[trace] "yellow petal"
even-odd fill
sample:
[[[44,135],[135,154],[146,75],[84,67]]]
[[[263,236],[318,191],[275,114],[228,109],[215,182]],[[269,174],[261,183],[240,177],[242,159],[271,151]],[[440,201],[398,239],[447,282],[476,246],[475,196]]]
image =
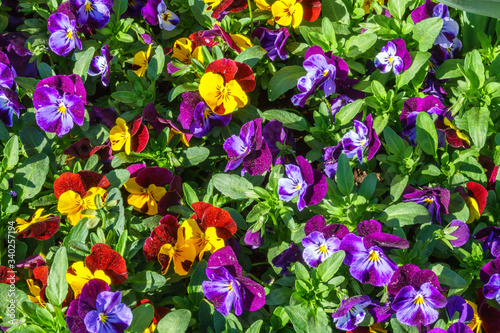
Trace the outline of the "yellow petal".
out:
[[[182,275],[187,275],[195,259],[196,255],[196,251],[194,245],[189,242],[184,242],[183,245],[177,246],[176,244],[176,250],[174,256],[174,270],[177,274]]]
[[[129,178],[129,179],[124,185],[125,189],[130,193],[135,194],[143,194],[145,191],[146,190],[139,185],[137,183],[135,180],[136,178],[134,176],[133,178]]]
[[[225,240],[217,236],[216,228],[214,227],[209,227],[205,232],[205,239],[207,243],[207,245],[204,250],[206,251],[210,251],[212,253],[219,249],[223,248],[225,245]],[[201,260],[201,255],[200,258]]]
[[[302,21],[303,17],[303,8],[301,4],[300,3],[296,3],[294,6],[295,11],[294,12],[292,16],[292,26],[295,28],[299,26]]]
[[[202,48],[201,46],[197,46],[192,53],[192,58],[193,58],[199,61],[203,64],[204,64],[202,52]]]
[[[100,195],[102,199],[103,203],[104,202],[107,195],[107,191],[104,189],[100,187],[93,187],[89,189],[87,193],[83,199],[85,202],[86,209],[97,209],[96,205],[95,204],[95,199],[96,195]]]
[[[224,79],[221,75],[209,72],[202,76],[199,87],[199,91],[201,96],[206,102],[212,110],[215,110],[217,106],[221,104],[219,97],[219,93],[218,89],[224,88]]]
[[[117,118],[116,122],[116,126],[111,129],[109,136],[111,143],[111,147],[113,151],[118,151],[122,149],[125,144],[126,148],[126,153],[130,155],[131,136],[127,125],[125,121],[121,118]]]
[[[243,35],[239,34],[230,34],[231,39],[232,39],[239,48],[243,51],[250,47],[254,46],[253,45],[250,39],[247,37]]]
[[[152,184],[150,184],[148,188],[148,192],[152,195],[155,200],[158,201],[166,194],[166,189],[163,187],[157,187],[156,185]]]
[[[162,268],[162,270],[161,274],[164,275],[166,274],[169,268],[171,262],[174,255],[175,251],[174,247],[170,244],[166,243],[168,244],[164,244],[161,248],[158,255],[158,258],[160,258],[160,255],[167,256],[168,258],[168,262],[165,268]]]
[[[71,190],[65,192],[59,197],[58,204],[58,210],[61,214],[66,215],[71,225],[76,225],[81,218],[81,211],[86,208],[82,200],[81,195]]]
[[[190,242],[194,245],[197,255],[205,248],[206,244],[204,237],[204,234],[199,227],[196,221],[192,219],[187,219],[189,220],[185,220],[181,226],[185,240]]]
[[[466,223],[470,223],[480,218],[481,214],[479,212],[479,207],[477,202],[476,199],[472,198],[473,197],[468,197],[466,201],[466,203],[469,209],[469,218]]]
[[[105,274],[105,272],[101,270],[98,270],[94,272],[94,278],[103,280],[104,281],[109,285],[111,284],[111,278]]]
[[[266,0],[255,0],[255,3],[260,10],[265,10],[270,11],[271,9],[271,5],[268,4]]]
[[[290,7],[292,6],[289,0],[280,0],[275,2],[274,2],[271,8],[274,19],[279,25],[285,26],[289,26],[292,22],[292,17],[290,14]]]
[[[174,44],[172,50],[173,50],[172,57],[178,59],[178,60],[187,64],[191,64],[191,56],[193,52],[193,42],[188,38],[179,38]]]
[[[149,196],[148,194],[144,193],[142,194],[130,194],[127,199],[128,204],[134,207],[136,210],[141,211],[142,207],[144,207],[144,205],[148,204]]]
[[[230,98],[227,100],[234,100],[236,103],[236,107],[240,108],[244,106],[248,103],[248,98],[246,94],[236,80],[231,80],[226,86],[228,91],[230,92]],[[225,107],[225,114],[227,114],[233,112],[235,107],[231,108],[226,108],[226,104]]]
[[[78,261],[71,265],[66,274],[66,279],[68,283],[71,287],[75,295],[75,298],[78,298],[84,285],[93,278],[93,276],[89,269],[85,267],[83,261]],[[68,273],[70,272],[74,272],[76,274]]]

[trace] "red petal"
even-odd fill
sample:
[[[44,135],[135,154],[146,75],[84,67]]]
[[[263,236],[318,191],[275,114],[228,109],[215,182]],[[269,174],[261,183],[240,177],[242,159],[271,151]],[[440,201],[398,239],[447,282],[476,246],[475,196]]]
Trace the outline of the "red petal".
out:
[[[103,270],[108,277],[109,275],[112,284],[121,284],[125,282],[128,276],[125,261],[121,255],[115,251],[111,249],[107,244],[97,243],[92,247],[91,254],[85,258],[86,267],[90,269],[92,273],[98,270]]]
[[[11,283],[12,281],[16,281],[13,283],[16,283],[19,279],[19,278],[15,276],[15,272],[11,269],[7,267],[3,266],[0,266],[0,283],[12,284]],[[14,277],[14,279],[11,278]]]
[[[136,132],[133,136],[132,138],[131,147],[134,152],[139,153],[144,150],[148,142],[149,138],[149,133],[146,126],[145,125],[141,123]]]
[[[318,0],[301,0],[303,1],[298,1],[302,4],[303,8],[303,19],[310,22],[314,22],[320,16],[321,12],[321,2]]]
[[[238,69],[235,75],[234,74],[234,79],[239,83],[243,91],[248,92],[253,91],[255,88],[256,84],[255,80],[255,76],[251,68],[247,65],[243,63],[237,62],[235,62]]]
[[[205,230],[209,227],[216,227],[218,236],[224,239],[228,239],[237,232],[237,227],[236,222],[232,218],[228,212],[220,208],[216,207],[209,207],[205,212],[201,220],[201,227],[205,229]]]
[[[481,215],[483,211],[486,206],[488,193],[486,189],[481,185],[475,182],[467,182],[466,185],[469,193],[468,194],[474,198],[475,198],[478,203],[479,211]]]
[[[48,239],[52,237],[58,230],[60,226],[60,217],[52,215],[46,220],[35,223],[31,225],[18,234],[18,239],[25,238],[34,238],[38,240],[43,241]]]
[[[39,266],[34,269],[33,270],[33,275],[34,279],[40,282],[44,288],[47,284],[47,279],[49,274],[49,270],[47,266],[43,265],[45,266]]]
[[[103,175],[96,172],[87,170],[82,170],[84,171],[79,171],[78,174],[81,178],[81,180],[85,188],[85,190],[89,190],[90,188],[95,187],[107,188],[111,185],[110,184],[107,178]]]
[[[160,225],[155,228],[152,232],[149,238],[147,238],[144,245],[143,252],[145,256],[147,261],[156,261],[161,248],[164,244],[168,244],[175,245],[177,238],[177,232],[180,226],[176,218],[170,215],[165,215],[160,221]]]
[[[86,193],[85,188],[80,176],[74,173],[67,172],[60,175],[54,182],[54,193],[57,199],[65,192],[72,190],[78,193],[83,197]]]
[[[191,218],[199,221],[200,224],[201,222],[201,220],[205,212],[208,208],[213,207],[211,204],[203,202],[196,202],[192,204],[192,207],[195,212],[195,213]]]
[[[150,184],[154,184],[158,187],[164,187],[172,181],[172,173],[167,169],[159,167],[147,167],[149,168],[142,169],[137,175],[135,180],[140,187],[147,188]]]
[[[234,79],[235,76],[239,69],[236,62],[230,59],[223,58],[214,61],[207,66],[206,72],[212,72],[218,74],[223,75],[226,83]]]

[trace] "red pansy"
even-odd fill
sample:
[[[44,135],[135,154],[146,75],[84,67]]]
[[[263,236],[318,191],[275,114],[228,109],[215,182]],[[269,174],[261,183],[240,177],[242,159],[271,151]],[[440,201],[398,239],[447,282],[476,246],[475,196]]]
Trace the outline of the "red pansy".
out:
[[[237,232],[237,227],[236,223],[228,212],[220,208],[214,206],[208,203],[202,202],[197,202],[192,204],[192,206],[196,214],[191,217],[196,220],[203,231],[210,227],[215,227],[219,237],[224,239],[228,239]]]
[[[97,187],[106,188],[110,186],[108,179],[103,175],[92,171],[84,170],[77,173],[73,173],[67,172],[60,175],[54,182],[54,193],[57,199],[65,192],[71,190],[78,193],[83,197],[84,197],[89,189],[93,187]]]
[[[166,215],[160,220],[159,224],[152,232],[150,236],[146,240],[144,245],[143,252],[145,256],[147,261],[157,261],[160,250],[163,245],[169,243],[167,244],[175,245],[177,238],[177,232],[180,226],[176,218],[170,215]]]
[[[15,272],[11,269],[7,267],[4,266],[0,266],[0,283],[11,284],[13,280],[15,284],[19,279],[19,278],[15,276]]]
[[[92,247],[90,255],[86,257],[85,262],[87,268],[93,273],[98,270],[102,270],[106,275],[110,277],[112,284],[121,284],[125,282],[128,276],[125,260],[123,258],[120,254],[107,245],[102,243],[97,243]]]

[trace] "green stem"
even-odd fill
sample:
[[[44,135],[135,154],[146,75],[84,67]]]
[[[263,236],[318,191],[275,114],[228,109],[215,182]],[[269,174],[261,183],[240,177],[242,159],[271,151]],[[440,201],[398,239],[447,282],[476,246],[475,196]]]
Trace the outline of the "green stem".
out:
[[[256,277],[252,274],[249,273],[245,275],[250,278],[256,282],[267,288],[272,289],[271,285],[268,284],[262,281]]]
[[[254,27],[253,18],[253,14],[251,4],[251,0],[248,0],[248,4],[249,14],[251,22],[250,21],[251,34],[253,33]]]
[[[267,265],[270,263],[266,262],[257,262],[259,263],[254,263],[253,262],[252,267],[262,265]]]

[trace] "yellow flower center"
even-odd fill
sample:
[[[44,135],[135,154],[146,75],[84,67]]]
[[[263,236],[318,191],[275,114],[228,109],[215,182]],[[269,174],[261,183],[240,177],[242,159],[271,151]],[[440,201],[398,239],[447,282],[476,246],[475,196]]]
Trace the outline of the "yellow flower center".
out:
[[[294,6],[290,6],[290,8],[289,6],[285,12],[290,16],[291,16],[295,13],[295,9]]]
[[[329,70],[327,68],[325,71],[324,69],[323,76],[325,77],[329,74]]]
[[[89,1],[88,0],[85,4],[85,11],[89,12],[89,11],[93,10],[93,7],[91,2]]]
[[[360,146],[364,146],[366,144],[366,140],[362,140],[361,139]]]
[[[168,21],[171,17],[171,14],[169,12],[165,12],[167,13],[162,14],[162,18],[164,21]]]
[[[66,35],[67,38],[69,39],[73,39],[73,33],[71,29],[68,29]]]
[[[423,297],[421,296],[423,295],[418,294],[414,300],[413,303],[419,305],[423,305],[425,302]]]
[[[378,253],[379,252],[375,250],[371,250],[370,253],[368,260],[374,262],[372,261],[379,262],[381,260],[380,257]]]
[[[107,316],[108,315],[105,315],[101,313],[102,314],[99,314],[100,321],[104,323],[106,322]]]
[[[302,183],[301,185],[300,183],[296,185],[295,188],[296,190],[300,190],[302,187]]]
[[[394,63],[393,62],[393,57],[389,57],[388,59],[390,64]]]
[[[327,247],[325,245],[321,245],[318,249],[321,253],[327,253],[328,251]]]
[[[57,110],[59,113],[66,114],[67,109],[63,102],[61,102],[58,107]]]
[[[232,282],[227,285],[227,286],[230,291],[233,291],[233,287]]]
[[[432,198],[425,198],[424,201],[426,204],[430,204],[434,202],[434,199]]]

